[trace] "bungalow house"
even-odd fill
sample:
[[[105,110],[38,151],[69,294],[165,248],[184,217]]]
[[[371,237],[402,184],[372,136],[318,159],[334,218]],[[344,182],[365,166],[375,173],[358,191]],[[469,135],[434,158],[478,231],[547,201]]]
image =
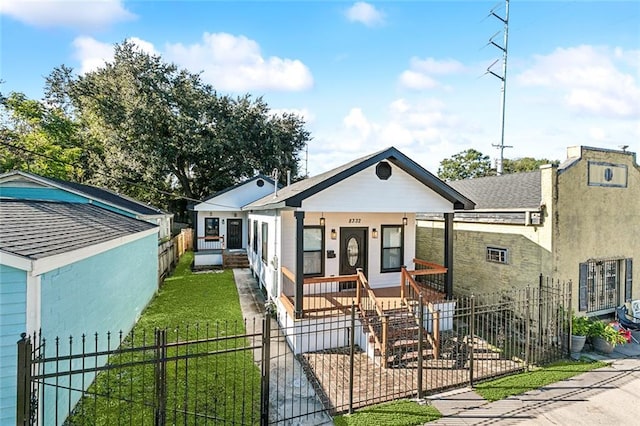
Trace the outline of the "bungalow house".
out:
[[[29,179],[3,180],[0,191],[0,424],[15,424],[16,406],[16,344],[22,333],[32,334],[38,332],[52,343],[57,336],[67,338],[71,335],[78,339],[84,334],[129,331],[157,289],[158,249],[158,225],[127,216],[58,187],[36,183],[29,175]],[[66,393],[61,393],[56,401],[46,400],[47,418],[55,418],[56,406],[65,408],[76,401],[66,401]],[[57,422],[62,423],[66,411],[61,408]],[[68,345],[61,345],[61,355],[68,351]]]
[[[22,171],[14,171],[0,175],[0,190],[4,197],[10,197],[15,193],[25,194],[26,192],[33,193],[33,198],[56,200],[60,198],[50,198],[62,196],[64,201],[83,202],[92,203],[124,215],[152,223],[159,227],[158,236],[160,240],[170,239],[173,214],[167,213],[157,208],[104,188],[53,178],[49,178]]]
[[[273,194],[276,187],[275,182],[269,177],[259,174],[247,180],[214,194],[203,201],[193,206],[196,243],[194,247],[194,267],[203,267],[224,265],[231,266],[244,266],[242,260],[246,264],[246,252],[248,241],[248,231],[247,212],[242,211],[242,207],[269,194]]]
[[[536,285],[540,275],[573,282],[572,301],[574,311],[589,315],[611,314],[616,306],[640,297],[640,287],[633,288],[633,281],[640,281],[640,268],[633,268],[633,259],[640,259],[640,216],[640,170],[633,152],[579,146],[567,148],[567,160],[558,166],[547,165],[531,172],[456,181],[448,184],[477,204],[473,212],[455,211],[453,233],[457,245],[466,249],[454,253],[453,261],[456,271],[454,286],[459,294],[485,293]],[[421,214],[417,221],[417,252],[420,257],[436,263],[445,256],[438,241],[442,242],[445,234],[445,220],[441,215]]]
[[[344,314],[344,308],[354,300],[367,315],[385,316],[383,300],[390,297],[405,300],[405,306],[415,306],[419,293],[426,292],[430,295],[424,303],[443,301],[451,294],[454,272],[452,266],[453,238],[446,238],[437,242],[443,252],[448,254],[441,265],[422,261],[415,256],[415,220],[417,212],[431,212],[445,215],[447,234],[451,236],[453,211],[471,209],[475,206],[471,201],[433,175],[395,148],[391,148],[357,159],[340,167],[285,187],[243,207],[249,219],[249,261],[252,272],[257,277],[269,300],[277,306],[278,319],[285,330],[308,327],[321,335],[324,318]],[[325,339],[310,340],[294,331],[288,335],[289,343],[297,353],[344,345],[345,336],[333,335]],[[431,277],[421,283],[416,277]],[[322,340],[324,347],[316,346]]]

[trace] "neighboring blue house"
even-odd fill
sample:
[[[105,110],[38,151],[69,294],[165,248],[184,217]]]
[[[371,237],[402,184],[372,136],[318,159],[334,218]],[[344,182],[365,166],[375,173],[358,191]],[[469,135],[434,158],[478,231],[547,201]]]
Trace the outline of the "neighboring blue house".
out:
[[[52,178],[48,178],[21,171],[13,171],[0,175],[0,191],[3,197],[11,197],[15,195],[35,199],[55,201],[59,199],[62,190],[64,194],[64,200],[91,203],[119,213],[155,224],[159,226],[159,239],[168,239],[171,235],[171,223],[173,219],[173,214],[167,213],[155,207],[107,189],[89,185]]]
[[[23,332],[31,333],[41,330],[43,336],[51,341],[57,336],[80,336],[84,333],[128,332],[157,290],[158,251],[158,226],[129,216],[72,192],[59,187],[47,186],[33,179],[32,175],[12,174],[13,179],[7,179],[8,174],[0,177],[0,424],[15,424],[16,402],[16,343]],[[49,403],[46,411],[55,409],[55,404]],[[66,401],[57,401],[65,406]]]

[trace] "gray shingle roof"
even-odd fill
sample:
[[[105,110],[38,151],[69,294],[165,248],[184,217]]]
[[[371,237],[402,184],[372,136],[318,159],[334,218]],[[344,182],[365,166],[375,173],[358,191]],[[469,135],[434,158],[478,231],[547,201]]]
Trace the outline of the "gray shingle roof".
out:
[[[541,174],[540,169],[536,171],[462,180],[450,182],[448,184],[476,203],[476,209],[518,209],[539,208],[541,201]]]
[[[153,224],[124,216],[90,204],[69,203],[27,200],[14,200],[0,199],[0,250],[32,259],[38,259],[87,247],[154,228]]]
[[[285,187],[278,191],[278,195],[275,199],[271,194],[244,207],[243,210],[258,209],[277,205],[281,203],[286,206],[299,207],[302,200],[362,170],[383,160],[388,160],[405,171],[440,195],[454,204],[461,209],[473,209],[473,204],[469,199],[410,159],[394,147],[386,149],[357,159],[321,174],[308,178]]]

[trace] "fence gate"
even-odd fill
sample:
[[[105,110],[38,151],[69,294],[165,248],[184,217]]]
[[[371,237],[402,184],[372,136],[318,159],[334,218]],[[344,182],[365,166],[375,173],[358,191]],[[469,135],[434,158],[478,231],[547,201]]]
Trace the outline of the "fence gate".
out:
[[[50,342],[35,334],[29,337],[24,333],[18,345],[18,366],[17,425],[24,425],[101,425],[124,424],[144,425],[187,424],[218,424],[241,425],[265,424],[269,407],[260,407],[267,401],[261,398],[264,373],[259,366],[270,363],[254,362],[262,353],[259,341],[262,333],[246,334],[244,328],[226,324],[221,326],[189,327],[114,336],[108,333],[103,340],[96,334],[66,341],[58,338]],[[240,330],[242,334],[233,334],[234,330]]]

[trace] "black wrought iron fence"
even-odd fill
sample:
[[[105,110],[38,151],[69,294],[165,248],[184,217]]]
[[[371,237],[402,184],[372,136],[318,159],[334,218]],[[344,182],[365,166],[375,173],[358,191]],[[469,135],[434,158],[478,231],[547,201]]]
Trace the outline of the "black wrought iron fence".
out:
[[[401,305],[390,311],[388,335],[395,337],[384,354],[355,304],[326,316],[294,320],[280,314],[280,324],[268,317],[244,326],[248,333],[226,325],[185,327],[139,335],[107,337],[104,345],[96,335],[79,339],[45,341],[39,336],[24,337],[19,343],[18,400],[18,424],[262,424],[281,424],[298,421],[321,424],[329,420],[328,416],[393,399],[426,395],[527,369],[530,365],[551,362],[568,356],[568,308],[571,304],[571,286],[541,279],[538,286],[519,291],[453,299],[433,303],[438,313],[436,322],[430,312],[411,310]],[[438,340],[428,339],[427,334],[434,335],[434,323],[439,327]]]
[[[18,390],[17,423],[21,425],[33,424],[100,425],[123,424],[259,424],[261,413],[261,372],[255,362],[253,352],[262,353],[262,347],[254,342],[263,333],[245,334],[232,334],[238,327],[227,324],[213,326],[176,328],[169,330],[162,329],[114,338],[111,334],[84,336],[77,340],[71,337],[67,341],[57,338],[50,342],[39,336],[24,337],[18,344],[19,363],[18,372]]]

